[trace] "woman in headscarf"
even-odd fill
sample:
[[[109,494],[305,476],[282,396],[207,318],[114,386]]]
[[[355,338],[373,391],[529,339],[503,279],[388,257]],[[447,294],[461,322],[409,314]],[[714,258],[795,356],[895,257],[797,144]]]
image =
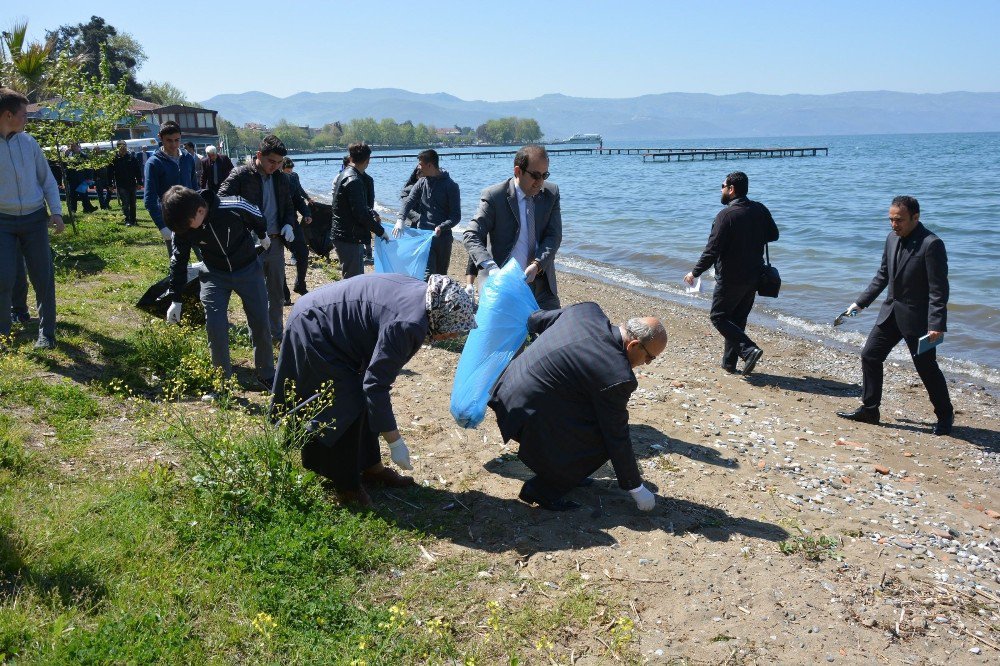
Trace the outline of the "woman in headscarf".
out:
[[[414,485],[414,480],[382,465],[378,439],[380,433],[389,446],[392,460],[402,469],[412,469],[408,449],[398,430],[390,399],[390,389],[399,372],[425,342],[454,338],[476,327],[473,301],[459,284],[446,276],[432,275],[428,282],[397,274],[364,274],[323,287],[298,299],[289,317],[282,340],[273,390],[272,411],[277,417],[332,388],[332,403],[315,406],[319,410],[306,427],[311,432],[302,450],[302,466],[330,479],[341,502],[368,507],[372,502],[360,481],[395,487]]]

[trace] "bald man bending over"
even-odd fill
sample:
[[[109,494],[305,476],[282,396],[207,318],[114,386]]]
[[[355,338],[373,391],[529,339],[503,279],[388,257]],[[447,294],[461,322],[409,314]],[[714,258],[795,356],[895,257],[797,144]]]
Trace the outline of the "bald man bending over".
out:
[[[643,485],[629,435],[627,403],[638,384],[632,368],[652,362],[667,346],[667,334],[661,322],[654,317],[632,319],[621,325],[613,325],[597,304],[587,302],[556,310],[538,310],[528,319],[529,332],[540,336],[514,359],[493,388],[489,405],[495,413],[503,438],[520,443],[518,457],[537,475],[525,482],[518,498],[548,510],[565,511],[580,505],[562,497],[574,487],[588,484],[588,476],[610,459],[622,489],[630,492],[641,511],[653,510],[656,497]]]

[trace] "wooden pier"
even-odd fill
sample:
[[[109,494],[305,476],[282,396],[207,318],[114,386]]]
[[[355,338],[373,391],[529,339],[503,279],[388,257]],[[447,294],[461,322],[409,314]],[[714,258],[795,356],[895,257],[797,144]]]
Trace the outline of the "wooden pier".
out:
[[[626,147],[620,148],[588,147],[547,149],[547,153],[552,157],[563,155],[631,155],[642,156],[643,161],[671,161],[717,159],[742,159],[815,156],[828,154],[828,147],[724,148],[644,148]],[[517,150],[511,149],[493,149],[453,152],[439,152],[440,157],[445,160],[511,158],[516,154]],[[340,163],[346,151],[325,157],[294,158],[297,165]],[[372,154],[371,160],[382,162],[403,160],[408,161],[416,161],[418,152],[393,154]]]
[[[718,159],[742,159],[796,157],[817,156],[821,151],[824,156],[828,154],[828,147],[774,147],[772,148],[721,148],[661,149],[647,152],[642,155],[643,161],[672,161]]]

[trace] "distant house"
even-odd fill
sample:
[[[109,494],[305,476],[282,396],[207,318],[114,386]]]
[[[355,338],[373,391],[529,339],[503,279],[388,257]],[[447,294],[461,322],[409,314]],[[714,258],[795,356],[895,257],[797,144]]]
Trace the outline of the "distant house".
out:
[[[244,129],[257,131],[264,132],[269,132],[270,130],[266,124],[259,123],[253,122],[249,122],[244,125]]]
[[[207,145],[218,145],[219,141],[217,122],[218,111],[183,105],[163,105],[134,98],[129,108],[132,114],[140,119],[139,123],[131,127],[122,124],[110,139],[156,138],[161,123],[170,120],[177,122],[180,126],[184,141],[192,141],[199,152],[203,152]],[[58,102],[56,98],[27,106],[29,119],[52,117],[57,113],[54,108]]]
[[[452,127],[448,128],[440,128],[436,129],[436,133],[438,137],[451,136],[457,136],[461,135],[461,130],[456,127]]]

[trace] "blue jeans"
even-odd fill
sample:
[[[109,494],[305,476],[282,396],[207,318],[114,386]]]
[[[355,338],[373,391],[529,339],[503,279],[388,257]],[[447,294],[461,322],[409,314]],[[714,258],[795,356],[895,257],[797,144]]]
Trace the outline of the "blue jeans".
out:
[[[0,213],[0,314],[0,336],[10,334],[11,321],[9,316],[16,279],[18,256],[18,249],[23,256],[29,278],[34,288],[39,310],[39,337],[55,341],[56,300],[55,295],[54,272],[50,250],[48,230],[49,215],[44,207],[33,213],[21,216],[13,216]]]
[[[11,316],[25,315],[29,314],[27,303],[27,296],[28,288],[26,268],[24,260],[18,248],[15,266],[15,279],[12,291],[11,300]]]

